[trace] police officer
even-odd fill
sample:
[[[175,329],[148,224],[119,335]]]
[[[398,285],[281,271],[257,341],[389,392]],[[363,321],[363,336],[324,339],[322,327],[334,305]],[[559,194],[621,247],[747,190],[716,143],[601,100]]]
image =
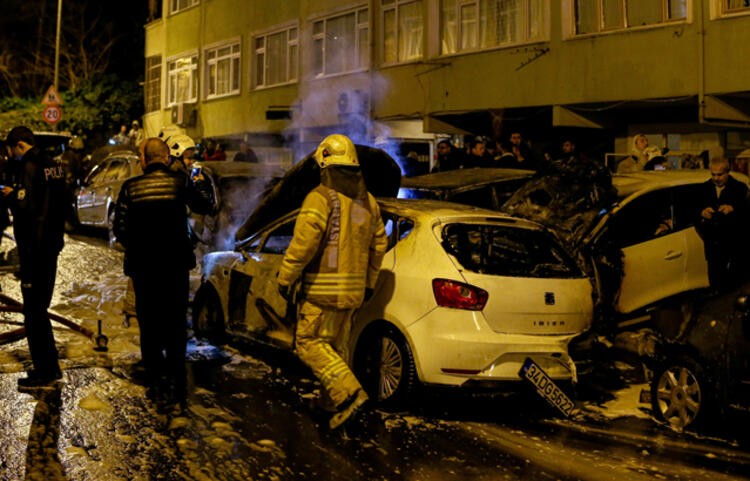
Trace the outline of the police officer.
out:
[[[387,240],[378,205],[373,197],[366,189],[354,145],[347,136],[335,134],[325,137],[313,155],[321,170],[321,184],[306,196],[295,224],[294,235],[283,259],[278,276],[279,289],[282,297],[291,298],[292,286],[301,281],[301,300],[298,307],[296,335],[296,351],[301,360],[310,367],[337,410],[329,422],[331,429],[339,427],[368,401],[368,396],[345,361],[348,357],[347,346],[353,313],[372,293],[386,248]]]
[[[41,150],[35,147],[34,135],[28,127],[19,126],[12,129],[7,136],[6,145],[12,162],[17,161],[13,168],[14,186],[3,188],[3,195],[9,196],[13,216],[14,232],[20,259],[20,276],[23,301],[24,326],[34,368],[27,373],[27,377],[18,380],[19,388],[31,388],[50,384],[62,378],[51,325],[47,312],[50,304],[56,277],[58,255],[63,247],[64,224],[67,204],[64,166],[52,160]]]

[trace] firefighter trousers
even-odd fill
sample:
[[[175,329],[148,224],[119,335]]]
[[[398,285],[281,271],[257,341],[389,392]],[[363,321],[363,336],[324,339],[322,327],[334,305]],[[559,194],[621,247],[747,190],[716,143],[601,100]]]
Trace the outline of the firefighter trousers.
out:
[[[347,310],[325,309],[306,301],[301,301],[299,308],[298,321],[296,331],[296,350],[299,357],[312,371],[321,383],[325,391],[335,406],[339,406],[360,389],[361,385],[346,362],[348,358],[347,345],[351,327],[351,320],[354,310]]]

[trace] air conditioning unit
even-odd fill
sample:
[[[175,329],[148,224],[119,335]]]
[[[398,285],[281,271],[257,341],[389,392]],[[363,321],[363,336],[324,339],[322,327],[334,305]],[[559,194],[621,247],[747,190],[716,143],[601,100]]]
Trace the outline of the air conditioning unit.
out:
[[[368,115],[370,109],[369,94],[363,90],[357,89],[342,92],[339,97],[338,102],[338,106],[339,114],[357,114]]]
[[[197,115],[196,103],[179,103],[171,107],[171,122],[182,127],[195,127]]]

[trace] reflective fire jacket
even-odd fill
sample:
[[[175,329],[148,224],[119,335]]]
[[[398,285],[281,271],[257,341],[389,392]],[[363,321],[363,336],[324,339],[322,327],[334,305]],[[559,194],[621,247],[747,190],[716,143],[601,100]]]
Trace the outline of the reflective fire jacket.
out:
[[[308,301],[319,306],[340,309],[356,308],[363,303],[365,288],[374,288],[377,277],[387,245],[387,239],[379,208],[373,196],[368,193],[364,199],[352,199],[322,184],[306,196],[296,221],[293,238],[285,254],[278,276],[279,285],[291,286],[301,277],[301,294]]]

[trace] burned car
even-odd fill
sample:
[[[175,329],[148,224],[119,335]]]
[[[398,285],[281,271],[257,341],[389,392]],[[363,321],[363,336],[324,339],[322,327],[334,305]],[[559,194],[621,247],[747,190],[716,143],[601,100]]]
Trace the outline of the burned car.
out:
[[[199,215],[191,212],[190,220],[191,232],[209,250],[224,250],[233,247],[235,232],[260,202],[263,197],[285,174],[280,166],[255,163],[226,161],[195,162],[194,167],[202,169],[203,174],[212,184],[216,201],[215,211],[208,215]]]
[[[563,202],[556,194],[558,190],[551,188],[541,179],[522,188],[502,207],[505,212],[534,220],[555,229],[573,253],[577,255],[594,282],[597,295],[597,317],[594,328],[609,334],[625,329],[632,330],[653,324],[653,316],[664,308],[682,311],[684,316],[673,321],[679,324],[687,319],[695,293],[708,288],[709,284],[703,242],[696,229],[700,210],[697,204],[699,186],[710,178],[708,171],[692,170],[671,170],[667,171],[647,171],[612,175],[610,188],[605,183],[582,189],[580,196]],[[732,173],[747,184],[747,175]],[[578,209],[570,208],[576,201],[580,203]]]
[[[701,300],[689,322],[684,326],[674,339],[657,341],[653,355],[649,356],[646,362],[653,372],[649,396],[653,411],[656,417],[679,429],[690,427],[706,427],[709,421],[723,419],[726,414],[747,412],[750,407],[750,284],[746,284],[744,288]]]
[[[406,399],[419,383],[467,387],[502,383],[520,385],[519,369],[529,357],[555,381],[572,382],[576,376],[575,366],[568,353],[568,343],[589,326],[592,315],[591,284],[575,261],[566,253],[555,236],[537,224],[488,210],[439,201],[379,198],[379,203],[388,236],[388,247],[372,298],[359,309],[353,321],[349,345],[350,363],[372,398],[387,404]],[[297,210],[270,223],[231,251],[210,253],[203,257],[203,277],[193,305],[193,328],[200,337],[219,338],[226,333],[292,350],[295,318],[293,308],[279,295],[276,274],[292,237]]]
[[[534,171],[517,169],[497,168],[472,168],[439,172],[403,178],[398,198],[432,199],[449,201],[494,210],[498,210],[511,196],[515,192],[533,177]]]

